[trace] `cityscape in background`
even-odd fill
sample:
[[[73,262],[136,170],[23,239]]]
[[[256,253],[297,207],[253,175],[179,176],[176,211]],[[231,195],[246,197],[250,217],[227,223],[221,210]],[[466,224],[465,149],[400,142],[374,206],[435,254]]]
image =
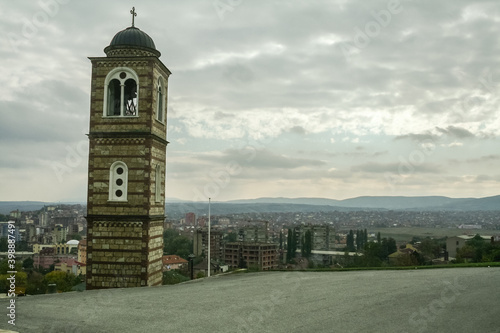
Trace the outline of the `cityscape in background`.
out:
[[[361,260],[371,243],[385,246],[384,257],[377,258],[375,265],[390,266],[421,265],[438,265],[478,261],[474,256],[460,251],[478,234],[485,243],[494,246],[491,261],[500,261],[500,218],[497,211],[426,211],[370,209],[348,211],[258,212],[260,204],[253,204],[255,212],[219,214],[212,215],[210,243],[211,253],[211,274],[218,274],[241,269],[259,270],[328,268],[335,269],[369,264]],[[14,221],[17,257],[29,264],[23,264],[23,271],[39,280],[35,287],[30,285],[32,281],[27,277],[19,293],[49,293],[48,283],[43,283],[40,278],[52,272],[62,272],[73,277],[72,283],[56,286],[54,291],[60,292],[84,288],[87,261],[87,223],[85,219],[86,206],[79,204],[49,204],[38,210],[30,211],[13,210],[0,216],[0,244],[6,247],[9,221]],[[165,284],[180,282],[192,278],[206,277],[208,273],[207,251],[208,247],[208,214],[178,213],[169,217],[168,210],[169,205],[184,205],[167,203],[167,217],[164,222],[163,272]],[[7,257],[6,248],[0,254],[4,261]]]

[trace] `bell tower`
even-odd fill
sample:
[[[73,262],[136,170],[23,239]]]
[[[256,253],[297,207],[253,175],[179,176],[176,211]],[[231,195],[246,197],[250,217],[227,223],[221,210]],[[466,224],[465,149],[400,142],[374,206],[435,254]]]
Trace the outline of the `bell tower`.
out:
[[[171,73],[159,59],[160,55],[151,37],[134,25],[135,9],[132,9],[132,26],[117,33],[104,50],[106,57],[89,57],[92,65],[88,177],[87,218],[87,272],[86,281],[87,289],[116,288],[160,285],[162,281],[163,225],[165,210],[166,134],[166,113],[168,78]]]

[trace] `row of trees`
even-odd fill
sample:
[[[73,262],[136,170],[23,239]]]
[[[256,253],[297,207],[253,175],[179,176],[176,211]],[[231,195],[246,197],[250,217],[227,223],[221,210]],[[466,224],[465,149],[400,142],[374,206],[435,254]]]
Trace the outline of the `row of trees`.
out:
[[[26,294],[33,295],[40,294],[44,294],[47,292],[49,284],[55,284],[57,291],[62,292],[71,291],[74,287],[82,282],[82,278],[74,275],[75,274],[58,271],[53,271],[46,272],[39,270],[33,269],[33,261],[31,258],[27,258],[21,263],[20,261],[16,262],[16,286],[26,288]],[[9,280],[6,279],[11,275],[6,272],[10,270],[7,259],[0,262],[0,293],[6,293],[9,289]]]
[[[313,238],[311,230],[307,230],[302,238],[301,243],[301,253],[303,257],[308,258],[311,256],[313,243]]]
[[[379,267],[385,264],[388,260],[388,255],[392,253],[397,251],[397,247],[396,242],[393,238],[383,238],[376,242],[370,241],[365,243],[362,251],[363,255],[355,256],[349,256],[347,253],[341,261],[342,265],[345,267]],[[380,235],[377,236],[380,238]],[[349,245],[353,246],[352,244]]]
[[[286,262],[292,262],[296,255],[298,239],[297,231],[294,229],[288,229],[287,243],[287,247]],[[313,244],[313,236],[311,231],[307,230],[301,238],[301,253],[302,257],[308,258],[311,256]],[[283,236],[281,232],[280,237],[280,248],[282,248]]]
[[[358,251],[364,248],[364,247],[368,242],[368,236],[367,229],[361,230],[356,230],[355,235],[356,233],[356,238],[354,235],[354,231],[351,229],[348,234],[346,238],[346,247],[347,251],[351,252]]]
[[[492,243],[483,239],[478,233],[475,237],[466,242],[466,243],[457,253],[456,261],[459,263],[470,262],[491,262],[500,261],[500,244],[496,243]]]
[[[287,244],[286,262],[291,262],[295,257],[296,252],[297,248],[297,234],[295,229],[288,229]]]

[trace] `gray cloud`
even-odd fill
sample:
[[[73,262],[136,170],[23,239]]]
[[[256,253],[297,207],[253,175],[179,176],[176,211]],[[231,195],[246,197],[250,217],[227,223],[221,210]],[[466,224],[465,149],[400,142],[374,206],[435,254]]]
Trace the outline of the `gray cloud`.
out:
[[[289,129],[290,134],[291,133],[299,135],[305,135],[307,133],[305,129],[301,126],[295,126]]]
[[[385,163],[387,164],[371,162],[358,165],[352,166],[351,170],[354,172],[382,173],[404,174],[404,175],[416,173],[423,173],[438,174],[443,172],[443,168],[439,166],[430,164],[414,165],[408,162],[404,163]]]
[[[396,140],[401,140],[408,139],[416,142],[435,141],[436,141],[440,138],[437,136],[429,133],[421,134],[416,134],[410,133],[412,134],[407,134],[398,136],[393,139]]]
[[[232,180],[233,195],[261,177],[289,180],[274,192],[293,190],[294,178],[302,196],[322,194],[304,185],[333,179],[349,183],[349,187],[321,192],[325,196],[364,195],[365,180],[370,179],[373,190],[382,193],[386,187],[380,173],[398,171],[400,155],[408,160],[416,152],[414,143],[439,142],[423,164],[415,167],[416,175],[440,174],[432,180],[437,186],[419,186],[408,181],[397,186],[430,195],[436,189],[451,187],[450,192],[473,196],[476,190],[461,183],[463,170],[448,167],[450,159],[474,164],[478,183],[490,176],[495,183],[500,127],[498,83],[500,79],[500,45],[497,32],[499,17],[497,1],[402,1],[402,10],[363,47],[346,56],[340,46],[352,42],[357,30],[374,20],[371,12],[387,8],[387,0],[334,2],[325,0],[288,3],[281,1],[245,1],[219,16],[211,2],[159,2],[146,0],[137,7],[136,25],[151,36],[162,53],[161,59],[173,73],[169,80],[169,172],[179,175],[179,179],[169,178],[172,194],[192,187],[190,181],[207,179],[207,168],[222,167],[231,160],[238,161],[246,171]],[[103,49],[117,32],[131,25],[127,4],[91,0],[86,2],[72,1],[60,5],[55,13],[29,37],[23,36],[23,25],[43,10],[39,2],[13,2],[6,8],[0,27],[0,54],[3,74],[0,79],[4,92],[0,98],[0,138],[5,162],[0,167],[17,173],[17,178],[23,179],[28,165],[35,165],[44,173],[51,173],[50,160],[65,164],[68,147],[74,147],[88,139],[83,135],[88,128],[91,73],[87,56],[104,56]],[[85,177],[74,178],[73,190],[52,188],[59,200],[85,192]],[[472,146],[475,138],[485,139],[480,147]],[[7,198],[26,199],[24,191]],[[19,43],[8,39],[15,35]],[[254,145],[254,151],[242,148]],[[237,183],[241,177],[249,183]],[[325,188],[336,188],[328,182]]]
[[[275,153],[267,149],[257,149],[250,147],[251,148],[233,149],[227,149],[221,154],[200,154],[197,158],[203,161],[215,162],[221,164],[232,162],[235,162],[239,164],[243,167],[248,167],[260,169],[292,169],[304,167],[319,167],[325,165],[325,162],[320,160],[294,157],[283,154]]]
[[[496,154],[492,154],[484,156],[483,156],[479,158],[469,159],[466,160],[467,163],[475,164],[487,162],[495,162],[500,160],[500,155]]]
[[[471,138],[475,136],[474,134],[467,130],[463,128],[453,126],[449,126],[445,129],[438,127],[436,127],[437,130],[442,133],[447,135],[461,139],[466,138]]]

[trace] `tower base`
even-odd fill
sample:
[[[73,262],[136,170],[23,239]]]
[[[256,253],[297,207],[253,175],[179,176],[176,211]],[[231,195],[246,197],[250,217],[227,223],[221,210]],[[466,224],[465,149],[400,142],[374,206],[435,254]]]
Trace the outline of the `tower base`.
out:
[[[163,229],[163,217],[155,218],[147,217],[87,216],[87,268],[86,285],[87,289],[123,288],[161,285],[162,281]]]

